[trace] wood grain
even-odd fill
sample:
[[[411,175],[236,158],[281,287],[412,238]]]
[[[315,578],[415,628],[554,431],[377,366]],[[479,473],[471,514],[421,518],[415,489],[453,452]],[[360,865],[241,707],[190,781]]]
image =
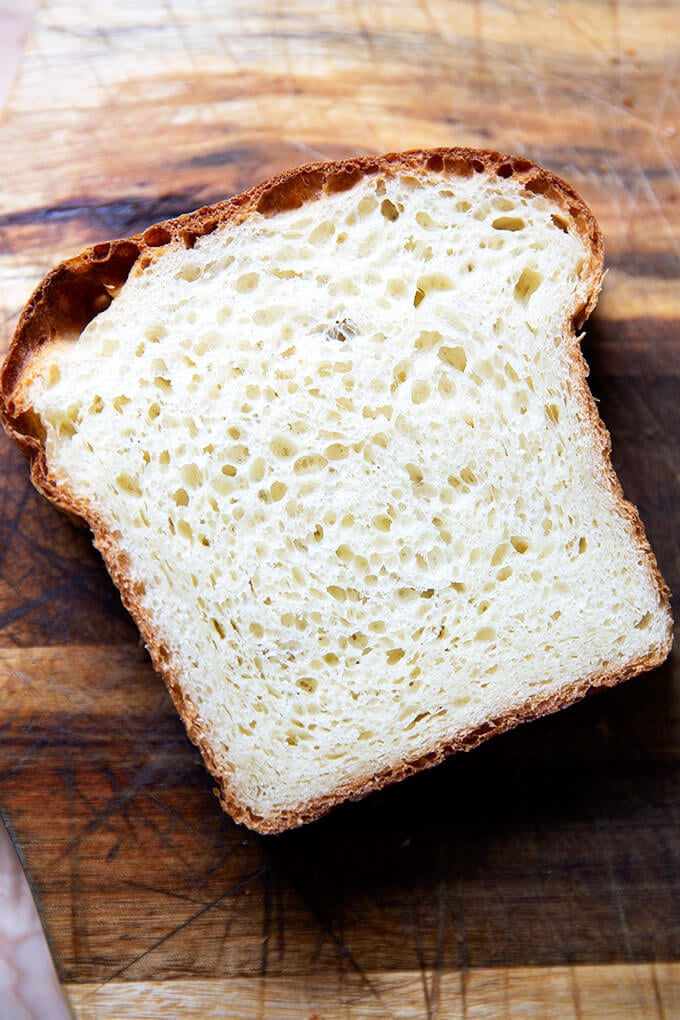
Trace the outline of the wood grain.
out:
[[[329,1007],[328,987],[320,982],[300,983],[268,978],[165,982],[161,989],[156,982],[68,985],[66,989],[76,1020],[96,1020],[114,1016],[119,1020],[162,1020],[200,1017],[209,1020],[233,1016],[243,1020],[297,1020],[301,1017],[316,1020],[397,1020],[416,1017],[439,1020],[556,1020],[619,1020],[623,1016],[644,1020],[665,1020],[680,1015],[680,964],[650,964],[547,968],[479,969],[463,973],[446,971],[375,973],[346,981],[336,1004]]]
[[[671,1017],[680,1015],[677,964],[680,947],[680,651],[661,670],[497,741],[296,833],[263,839],[236,827],[219,810],[206,775],[89,541],[33,492],[21,457],[2,436],[0,450],[0,803],[34,884],[60,969],[78,1017],[181,1015],[182,1004],[240,1016],[600,1016]],[[585,343],[594,391],[613,438],[614,461],[628,496],[637,503],[670,588],[680,592],[680,179],[677,2],[466,3],[449,0],[287,3],[150,0],[44,0],[0,130],[0,346],[5,348],[19,310],[41,275],[62,257],[246,187],[282,168],[312,159],[427,145],[472,143],[526,154],[567,178],[592,206],[605,234],[609,274]]]

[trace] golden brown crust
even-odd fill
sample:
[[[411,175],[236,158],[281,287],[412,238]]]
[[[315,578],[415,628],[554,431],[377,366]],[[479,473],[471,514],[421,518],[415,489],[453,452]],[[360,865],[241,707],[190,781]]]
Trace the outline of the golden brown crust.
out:
[[[660,664],[671,649],[669,592],[659,571],[636,509],[626,502],[610,462],[610,440],[586,383],[587,368],[575,333],[596,305],[602,278],[604,251],[601,234],[592,213],[571,186],[528,160],[496,152],[459,148],[438,148],[308,165],[282,173],[245,193],[174,219],[156,224],[134,237],[98,244],[53,269],[38,286],[21,315],[0,376],[0,421],[29,459],[33,484],[54,504],[91,529],[97,546],[126,606],[138,626],[157,671],[162,675],[189,735],[200,748],[207,765],[221,786],[216,792],[225,810],[235,819],[263,833],[274,833],[316,819],[344,800],[355,799],[439,762],[455,751],[472,749],[494,734],[568,706],[596,687],[613,685]],[[132,272],[160,257],[169,246],[193,247],[196,239],[225,224],[236,225],[256,213],[267,217],[299,206],[321,195],[349,189],[367,176],[425,173],[456,177],[483,174],[518,180],[528,192],[543,196],[556,207],[566,226],[576,229],[590,255],[583,274],[588,288],[584,304],[574,309],[564,337],[575,391],[606,480],[658,588],[660,605],[666,605],[669,621],[668,640],[642,658],[609,672],[582,679],[553,695],[532,697],[522,706],[471,731],[455,735],[427,751],[374,775],[341,783],[332,794],[265,817],[256,816],[240,799],[231,780],[229,764],[217,759],[202,729],[199,714],[182,688],[170,651],[162,644],[142,606],[140,589],[121,550],[117,538],[88,506],[59,488],[48,472],[41,423],[20,402],[20,387],[30,370],[30,361],[43,344],[66,338],[77,339],[88,322],[107,306]]]

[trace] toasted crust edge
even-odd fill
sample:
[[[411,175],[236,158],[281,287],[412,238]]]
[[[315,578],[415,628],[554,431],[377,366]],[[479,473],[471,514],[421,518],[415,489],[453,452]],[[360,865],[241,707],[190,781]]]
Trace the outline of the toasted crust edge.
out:
[[[90,527],[98,550],[146,644],[154,667],[164,680],[191,740],[199,747],[207,767],[219,784],[215,791],[223,808],[234,820],[264,834],[274,834],[315,820],[346,800],[354,800],[439,763],[456,751],[471,750],[492,736],[571,705],[596,688],[615,685],[662,664],[672,644],[672,619],[668,602],[670,594],[655,559],[636,508],[626,501],[610,460],[610,436],[600,418],[587,383],[588,371],[576,334],[597,303],[604,267],[604,242],[592,212],[570,185],[528,159],[490,150],[456,147],[426,149],[306,165],[285,171],[230,199],[154,225],[129,238],[96,244],[54,268],[38,286],[22,312],[0,375],[0,419],[7,433],[28,457],[33,486],[77,523]],[[32,413],[22,409],[16,397],[34,354],[46,343],[65,338],[77,339],[89,321],[108,306],[135,266],[145,267],[169,246],[193,247],[196,239],[228,224],[235,226],[257,213],[268,216],[299,207],[321,195],[350,189],[366,176],[417,173],[425,171],[452,177],[484,174],[519,180],[526,189],[554,203],[574,225],[591,256],[583,274],[588,286],[586,299],[565,326],[565,339],[576,395],[587,419],[604,479],[614,495],[620,515],[626,519],[659,594],[659,603],[668,617],[667,639],[642,657],[614,671],[583,678],[549,696],[535,696],[517,708],[382,771],[340,784],[333,793],[263,817],[253,812],[238,796],[228,762],[216,756],[202,729],[199,714],[182,687],[169,650],[161,643],[140,603],[140,592],[127,560],[103,522],[85,502],[67,495],[49,475],[40,423]]]

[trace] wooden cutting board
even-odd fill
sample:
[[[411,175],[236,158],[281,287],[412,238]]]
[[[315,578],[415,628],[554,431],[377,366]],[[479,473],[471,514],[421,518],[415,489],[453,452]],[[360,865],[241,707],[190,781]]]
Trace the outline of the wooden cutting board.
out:
[[[0,803],[35,888],[58,964],[77,1017],[554,1017],[680,1017],[680,679],[677,650],[663,668],[554,717],[529,726],[295,833],[265,839],[236,826],[220,812],[208,779],[89,541],[32,491],[21,458],[3,436],[0,443]],[[441,144],[473,144],[526,154],[567,178],[592,206],[606,235],[609,275],[585,343],[593,388],[613,438],[614,461],[629,498],[638,504],[668,584],[680,592],[680,142],[678,40],[680,5],[659,2],[461,3],[452,0],[266,3],[262,0],[182,4],[177,0],[44,0],[0,132],[0,326],[4,350],[20,308],[43,273],[66,254],[243,189],[279,169],[314,159]]]

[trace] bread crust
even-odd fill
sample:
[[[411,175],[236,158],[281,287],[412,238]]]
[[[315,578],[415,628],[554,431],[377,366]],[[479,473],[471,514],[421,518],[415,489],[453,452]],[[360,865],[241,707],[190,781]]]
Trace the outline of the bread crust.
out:
[[[233,819],[268,835],[315,820],[346,799],[351,801],[438,763],[456,751],[472,749],[490,737],[523,723],[566,707],[596,688],[611,686],[659,665],[669,653],[672,639],[672,620],[668,602],[670,593],[660,573],[636,508],[626,501],[610,460],[610,439],[586,382],[588,371],[576,333],[596,305],[603,275],[604,249],[601,233],[590,209],[568,184],[529,160],[489,150],[439,148],[305,165],[279,174],[244,193],[173,219],[165,220],[132,237],[94,245],[53,269],[39,284],[20,316],[0,377],[0,421],[28,458],[33,485],[73,520],[90,528],[105,564],[145,642],[155,669],[161,674],[192,741],[200,748],[207,766],[219,784],[215,794]],[[197,238],[225,225],[236,226],[255,214],[269,217],[303,205],[322,195],[350,189],[367,176],[388,177],[425,173],[454,177],[482,174],[518,181],[527,191],[546,197],[578,232],[590,254],[583,275],[587,285],[586,300],[572,311],[563,336],[574,391],[592,439],[603,477],[615,498],[617,511],[628,523],[668,618],[667,639],[638,660],[579,680],[549,696],[534,696],[516,709],[448,739],[378,773],[342,783],[332,793],[262,818],[241,801],[231,777],[231,765],[222,757],[216,757],[201,724],[200,715],[183,688],[169,649],[161,642],[141,602],[141,587],[114,534],[88,504],[59,487],[48,471],[43,429],[36,415],[22,403],[22,388],[30,377],[32,360],[44,344],[65,339],[77,340],[86,324],[109,305],[130,274],[177,246],[192,248]]]

